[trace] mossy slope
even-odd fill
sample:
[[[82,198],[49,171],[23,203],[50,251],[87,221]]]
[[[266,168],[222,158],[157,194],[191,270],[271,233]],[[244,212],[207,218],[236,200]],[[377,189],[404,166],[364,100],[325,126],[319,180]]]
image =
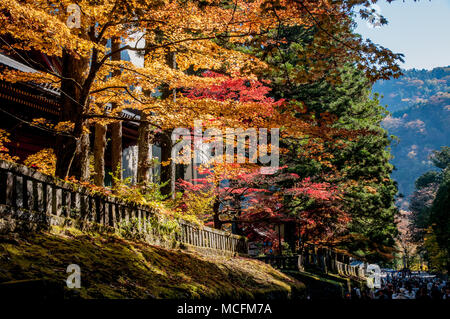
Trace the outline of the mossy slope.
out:
[[[75,294],[73,289],[65,288],[65,296],[78,296],[82,298],[255,298],[285,298],[289,296],[301,296],[304,292],[304,285],[298,281],[289,277],[258,261],[239,257],[209,257],[180,250],[169,250],[150,245],[144,242],[124,239],[113,234],[84,233],[74,229],[53,228],[50,232],[45,232],[11,236],[0,236],[0,283],[20,280],[41,279],[63,285],[68,275],[65,270],[69,264],[78,264],[81,269],[81,287]]]

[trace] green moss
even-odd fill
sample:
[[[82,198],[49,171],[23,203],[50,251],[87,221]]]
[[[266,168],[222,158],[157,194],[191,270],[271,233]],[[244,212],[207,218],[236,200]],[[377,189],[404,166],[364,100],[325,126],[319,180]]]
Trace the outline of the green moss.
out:
[[[81,289],[75,290],[65,288],[67,298],[188,298],[192,299],[203,298],[268,298],[279,297],[286,298],[292,293],[304,290],[305,286],[298,281],[256,260],[239,257],[210,257],[178,250],[169,250],[147,244],[141,241],[124,239],[114,234],[100,234],[93,232],[82,232],[73,228],[53,227],[51,231],[17,236],[0,236],[0,283],[18,280],[43,279],[56,282],[63,285],[68,275],[66,271],[68,264],[78,264],[81,269]]]

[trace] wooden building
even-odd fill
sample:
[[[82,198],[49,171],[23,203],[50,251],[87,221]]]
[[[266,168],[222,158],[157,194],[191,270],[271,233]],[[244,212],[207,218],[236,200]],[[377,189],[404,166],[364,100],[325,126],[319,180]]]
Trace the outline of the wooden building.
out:
[[[19,157],[21,162],[29,156],[45,148],[55,148],[56,142],[56,135],[50,130],[45,130],[32,125],[33,119],[44,118],[56,124],[59,120],[60,110],[59,98],[61,93],[58,89],[30,82],[26,83],[11,83],[4,81],[0,81],[0,128],[4,129],[10,133],[11,142],[8,146],[11,155]],[[136,179],[137,163],[137,144],[139,123],[135,121],[140,119],[139,113],[132,110],[124,110],[120,116],[125,119],[122,126],[123,172],[124,178],[131,176],[133,183]],[[21,58],[8,56],[0,51],[0,72],[7,68],[32,73],[37,71],[34,67],[21,62]],[[61,67],[57,58],[51,59],[43,54],[36,53],[32,60],[56,72],[60,71]],[[110,186],[111,178],[108,173],[112,171],[111,166],[111,145],[107,142],[105,153],[105,184]],[[193,165],[177,168],[177,177],[191,180],[196,178],[197,174]],[[161,148],[157,145],[153,145],[151,156],[161,161]],[[159,175],[160,166],[156,165],[152,172],[152,178]],[[90,136],[93,146],[94,133],[92,128]],[[108,127],[107,140],[112,135]]]

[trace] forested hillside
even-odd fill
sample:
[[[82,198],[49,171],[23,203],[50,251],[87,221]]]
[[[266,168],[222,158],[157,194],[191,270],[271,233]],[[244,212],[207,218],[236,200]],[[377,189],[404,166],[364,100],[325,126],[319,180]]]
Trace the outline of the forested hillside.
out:
[[[425,70],[411,70],[405,71],[403,76],[398,79],[377,82],[372,91],[380,93],[382,104],[387,104],[389,111],[393,113],[383,121],[384,127],[393,135],[398,137],[398,142],[392,144],[393,163],[396,169],[393,173],[393,177],[399,183],[399,192],[406,196],[412,193],[414,186],[414,181],[425,172],[433,168],[429,158],[432,151],[437,150],[442,146],[450,145],[450,67],[441,67],[429,71]]]
[[[430,70],[419,70],[415,69],[403,71],[404,75],[397,79],[383,80],[377,81],[373,87],[373,92],[378,92],[383,95],[381,100],[382,104],[387,104],[389,111],[394,112],[405,109],[420,104],[434,103],[444,98],[449,98],[450,84],[450,66],[445,67],[441,67]]]

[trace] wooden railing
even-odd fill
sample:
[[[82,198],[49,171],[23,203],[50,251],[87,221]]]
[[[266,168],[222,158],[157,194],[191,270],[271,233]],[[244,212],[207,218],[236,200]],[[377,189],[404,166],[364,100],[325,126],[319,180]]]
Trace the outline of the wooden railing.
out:
[[[298,256],[264,256],[262,257],[255,257],[255,258],[264,262],[268,264],[277,269],[290,270],[298,270],[298,263],[299,259]]]
[[[350,277],[364,280],[366,278],[364,268],[362,268],[358,266],[354,266],[340,262],[336,262],[337,270],[337,274],[344,277]]]
[[[361,267],[358,265],[350,265],[352,258],[348,255],[333,248],[309,244],[304,246],[301,255],[299,255],[299,265],[301,269],[313,268],[324,273],[328,273],[337,274],[341,276],[361,280],[366,280],[365,271],[365,266]]]
[[[176,239],[181,242],[187,244],[197,247],[243,254],[248,254],[248,248],[247,241],[245,237],[238,236],[219,230],[208,227],[204,227],[200,228],[195,225],[183,221],[179,221],[182,230],[177,234]]]
[[[61,181],[25,166],[0,160],[0,218],[7,221],[0,224],[0,228],[8,227],[13,228],[20,224],[33,225],[37,227],[44,227],[53,224],[60,224],[72,220],[82,224],[94,224],[117,230],[123,222],[133,220],[137,221],[138,231],[143,234],[145,239],[148,235],[153,238],[159,235],[145,222],[158,213],[147,206],[131,204],[114,197],[91,193],[87,188]],[[173,234],[173,239],[181,243],[195,247],[230,253],[248,254],[248,250],[246,238],[207,227],[201,227],[186,221],[179,221],[180,231]]]
[[[343,254],[331,248],[325,247],[318,247],[314,245],[306,245],[303,249],[301,254],[294,256],[270,256],[256,257],[256,259],[263,261],[277,269],[294,270],[301,270],[299,271],[311,270],[317,272],[336,274],[341,276],[358,280],[366,280],[365,266],[363,267],[350,265],[350,260],[349,256]]]

